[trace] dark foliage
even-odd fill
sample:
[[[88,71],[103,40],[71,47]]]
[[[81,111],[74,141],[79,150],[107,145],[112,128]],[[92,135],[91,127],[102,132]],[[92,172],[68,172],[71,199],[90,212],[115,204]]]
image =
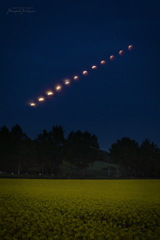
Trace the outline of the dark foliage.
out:
[[[140,146],[136,141],[125,137],[110,146],[110,153],[100,150],[99,149],[98,139],[95,134],[91,135],[88,131],[82,132],[79,130],[75,132],[71,131],[66,140],[64,137],[64,131],[62,126],[54,126],[50,132],[43,130],[42,134],[38,134],[36,139],[32,140],[23,132],[20,126],[17,124],[11,128],[11,132],[6,126],[0,127],[0,171],[5,172],[9,174],[14,173],[19,174],[29,174],[33,175],[37,174],[54,176],[60,174],[74,176],[79,170],[83,170],[83,178],[89,165],[93,166],[94,161],[103,161],[117,164],[118,172],[125,177],[146,178],[160,178],[160,149],[152,142],[148,139],[145,139]]]
[[[147,139],[145,139],[139,147],[138,143],[133,140],[125,137],[120,140],[117,140],[117,142],[111,145],[110,152],[110,156],[113,162],[117,164],[119,168],[123,173],[125,177],[131,176],[143,178],[160,178],[160,150],[152,141],[152,143]]]
[[[26,174],[24,173],[33,174],[39,174],[43,175],[45,174],[54,175],[62,173],[62,169],[64,173],[66,168],[67,168],[66,172],[72,174],[72,170],[84,169],[84,174],[87,166],[91,163],[96,160],[97,154],[98,154],[99,146],[97,138],[94,134],[92,135],[87,131],[83,133],[79,130],[76,132],[71,131],[67,139],[64,138],[64,131],[62,126],[53,126],[52,131],[43,130],[43,133],[38,135],[36,139],[32,140],[23,132],[20,126],[17,124],[9,131],[6,126],[0,127],[0,163],[1,171],[7,173]]]

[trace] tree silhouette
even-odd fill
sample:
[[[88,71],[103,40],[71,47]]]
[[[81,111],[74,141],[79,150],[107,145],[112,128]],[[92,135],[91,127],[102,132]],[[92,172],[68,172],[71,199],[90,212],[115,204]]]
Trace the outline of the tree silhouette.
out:
[[[38,134],[38,136],[36,140],[37,144],[36,143],[36,147],[38,154],[38,162],[40,171],[42,175],[45,173],[52,173],[53,169],[53,165],[54,149],[54,144],[51,131],[48,134],[46,129],[44,129],[42,134]]]
[[[154,142],[150,142],[150,141],[147,137],[142,143],[140,146],[139,153],[139,170],[143,177],[147,177],[155,175],[157,177],[158,177],[160,172],[159,169],[160,168],[159,155],[160,150],[158,149],[157,145],[154,144]]]
[[[16,125],[12,127],[11,131],[11,135],[13,140],[12,141],[12,149],[14,150],[13,153],[12,157],[14,165],[14,171],[18,172],[19,175],[22,169],[23,171],[23,166],[25,161],[24,154],[25,142],[28,138],[29,139],[25,133],[23,133],[22,129],[17,123]]]
[[[133,171],[136,176],[137,166],[136,167],[137,162],[137,155],[139,147],[138,143],[133,140],[132,140],[127,137],[125,137],[120,140],[116,140],[118,141],[110,146],[112,147],[109,149],[111,158],[123,171],[125,175],[126,178],[127,176],[127,174],[133,174]]]
[[[89,165],[90,164],[91,164],[97,159],[95,159],[99,148],[99,144],[98,143],[97,138],[94,134],[93,136],[87,131],[86,131],[83,133],[79,130],[75,132],[72,130],[68,136],[67,141],[68,141],[67,146],[68,151],[67,155],[69,159],[68,159],[71,163],[73,167],[77,170],[79,169],[83,169],[84,170],[83,175],[85,174],[85,171]]]
[[[53,141],[54,145],[57,146],[63,146],[65,141],[64,136],[64,131],[62,126],[60,125],[58,126],[53,126],[51,133],[50,131]]]
[[[25,139],[27,139],[28,138],[26,134],[24,133],[23,132],[21,127],[17,124],[16,125],[12,127],[11,132],[12,137],[17,140],[19,141]]]
[[[5,172],[9,169],[11,170],[11,161],[12,151],[13,153],[12,148],[12,142],[11,133],[10,133],[8,128],[4,125],[4,126],[0,128],[0,162],[1,170]]]

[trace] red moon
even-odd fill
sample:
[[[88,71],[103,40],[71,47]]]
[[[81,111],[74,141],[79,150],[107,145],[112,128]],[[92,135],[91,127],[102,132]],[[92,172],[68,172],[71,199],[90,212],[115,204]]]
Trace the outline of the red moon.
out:
[[[87,71],[83,71],[83,75],[87,75],[89,73]]]
[[[128,50],[132,51],[134,49],[133,45],[129,45],[128,48]]]
[[[106,62],[107,61],[103,60],[102,59],[101,64],[106,64]]]
[[[111,55],[110,58],[111,61],[115,60],[115,56],[113,55]]]
[[[120,56],[124,55],[124,51],[122,50],[120,50],[119,53]]]

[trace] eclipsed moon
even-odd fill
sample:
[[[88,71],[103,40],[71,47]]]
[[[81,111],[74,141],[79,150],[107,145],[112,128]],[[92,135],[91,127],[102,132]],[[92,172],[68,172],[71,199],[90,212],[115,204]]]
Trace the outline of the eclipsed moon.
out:
[[[57,92],[58,91],[61,90],[61,86],[59,85],[57,86],[56,87]]]
[[[104,64],[106,64],[106,62],[107,61],[103,60],[101,62],[102,66]]]
[[[120,56],[123,56],[124,55],[124,51],[122,50],[120,50],[119,53]]]
[[[128,50],[132,51],[134,49],[133,45],[129,45],[128,48]]]
[[[30,106],[35,106],[35,103],[30,103]]]
[[[45,93],[49,96],[53,95],[55,93],[51,91],[47,91],[49,92]]]
[[[44,101],[44,99],[45,98],[41,97],[37,100],[40,101]]]
[[[111,55],[110,58],[111,61],[115,60],[115,56],[113,55]]]
[[[78,76],[75,76],[73,77],[75,81],[76,80],[78,79]]]
[[[98,67],[94,65],[93,64],[92,69],[96,69]]]
[[[70,80],[69,79],[65,79],[64,82],[65,86],[66,85],[70,84]]]
[[[83,75],[87,75],[89,73],[87,71],[83,71]]]

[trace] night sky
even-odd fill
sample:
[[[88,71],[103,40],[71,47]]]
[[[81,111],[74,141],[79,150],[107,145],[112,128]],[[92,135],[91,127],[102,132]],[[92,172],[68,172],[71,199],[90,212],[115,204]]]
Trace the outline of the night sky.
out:
[[[22,129],[32,140],[45,129],[49,132],[55,125],[62,125],[67,137],[71,130],[77,131],[79,128],[82,132],[86,130],[92,134],[96,134],[101,149],[108,151],[110,145],[123,137],[135,139],[140,145],[144,139],[148,138],[160,147],[160,1],[148,1],[110,0],[87,1],[42,0],[26,1],[22,0],[14,1],[2,0],[0,6],[0,25],[1,33],[0,42],[1,60],[0,83],[0,127],[6,125],[10,130],[15,124],[19,124]],[[32,12],[7,12],[14,7],[32,7]],[[52,96],[47,96],[46,91],[51,91],[56,93]],[[64,79],[70,79],[70,84],[64,85]],[[59,84],[63,87],[57,92],[55,87]],[[129,45],[135,46],[132,51],[127,50]],[[120,57],[119,50],[124,50],[125,54]],[[45,101],[39,102],[38,97],[44,97]],[[105,65],[100,64],[101,59],[107,61]],[[111,55],[115,55],[115,61],[110,60]],[[84,70],[88,71],[88,75],[81,74]],[[79,76],[78,80],[72,79],[75,75]],[[93,65],[97,65],[97,69],[91,69]],[[36,106],[30,106],[30,103],[37,103]]]

